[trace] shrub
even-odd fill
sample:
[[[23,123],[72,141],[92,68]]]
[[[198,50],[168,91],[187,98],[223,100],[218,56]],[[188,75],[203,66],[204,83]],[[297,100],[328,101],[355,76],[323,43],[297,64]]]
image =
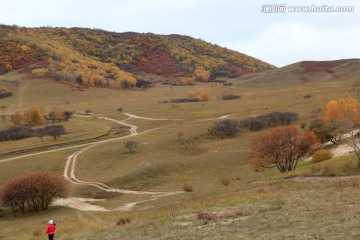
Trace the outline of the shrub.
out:
[[[218,217],[217,216],[215,212],[207,212],[200,211],[197,213],[197,217],[199,220],[212,221],[210,220],[214,220]]]
[[[180,140],[183,135],[183,132],[181,131],[177,131],[178,140]]]
[[[219,180],[224,186],[228,186],[230,183],[231,179],[228,177],[220,177]]]
[[[128,141],[124,142],[124,148],[128,149],[130,153],[133,153],[134,149],[137,147],[138,143],[135,141]]]
[[[190,91],[187,93],[187,97],[190,99],[192,99],[196,98],[196,93],[194,91]]]
[[[242,98],[238,95],[234,95],[230,94],[228,95],[222,95],[221,99],[224,100],[230,100],[238,99]]]
[[[210,97],[208,93],[204,92],[202,94],[201,92],[200,99],[201,101],[206,102],[204,101],[209,101],[210,99]]]
[[[211,73],[210,72],[210,71],[205,70],[201,68],[197,68],[194,72],[193,75],[193,79],[195,79],[195,80],[204,82],[209,81]]]
[[[322,120],[318,119],[316,119],[311,122],[309,126],[309,130],[314,132],[314,133],[321,142],[324,143],[332,140],[333,139],[334,141],[334,136],[332,135],[330,130]]]
[[[193,189],[192,185],[186,182],[185,183],[183,187],[183,190],[186,192],[192,192],[193,190]]]
[[[86,109],[85,110],[85,114],[91,114],[92,112],[93,111],[89,108],[88,108]]]
[[[236,121],[226,119],[215,123],[210,131],[211,133],[215,135],[223,138],[228,137],[233,137],[237,135],[239,131],[238,127],[237,126]]]
[[[64,120],[66,121],[70,120],[68,119],[73,116],[74,112],[70,111],[64,111]]]
[[[258,118],[248,118],[250,119],[240,120],[238,126],[239,124],[240,128],[245,128],[251,131],[257,131],[261,130],[265,128],[265,122]]]
[[[129,218],[120,218],[117,222],[116,226],[117,224],[119,226],[120,225],[124,225],[128,223],[131,223],[131,219]]]
[[[315,163],[321,162],[329,159],[332,157],[332,153],[328,150],[319,150],[315,152],[312,157],[312,161]]]
[[[46,210],[55,197],[65,197],[69,194],[70,187],[69,183],[61,176],[58,176],[53,174],[43,172],[45,173],[31,173],[12,179],[5,183],[0,193],[0,197],[2,206],[11,208],[14,215],[20,211],[23,215],[27,212],[35,211],[36,212]]]
[[[188,98],[184,98],[180,99],[172,99],[171,98],[170,103],[177,103],[192,102],[197,102],[201,101],[197,98],[190,98],[192,99]],[[165,100],[164,103],[166,103]]]
[[[156,69],[155,73],[158,75],[161,75],[162,73],[163,72],[159,69]]]
[[[142,79],[138,79],[136,82],[136,87],[146,89],[146,88],[150,88],[152,84],[150,83],[152,82]]]

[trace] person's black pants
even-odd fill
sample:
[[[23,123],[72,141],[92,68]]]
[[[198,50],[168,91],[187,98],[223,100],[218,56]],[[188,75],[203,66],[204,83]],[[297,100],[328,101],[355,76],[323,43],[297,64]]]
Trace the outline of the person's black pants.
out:
[[[48,235],[49,239],[49,240],[53,240],[54,238],[54,234],[50,234]]]

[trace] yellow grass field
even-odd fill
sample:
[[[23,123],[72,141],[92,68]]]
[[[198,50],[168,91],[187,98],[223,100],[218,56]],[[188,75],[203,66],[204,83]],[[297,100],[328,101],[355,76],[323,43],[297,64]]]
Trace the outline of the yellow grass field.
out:
[[[108,211],[83,211],[66,207],[54,206],[44,212],[13,216],[9,209],[0,209],[0,239],[43,239],[47,220],[54,219],[57,225],[56,239],[76,240],[83,239],[360,239],[358,228],[360,221],[359,191],[360,179],[354,155],[330,159],[315,166],[310,162],[301,162],[294,172],[279,174],[276,169],[268,169],[256,172],[246,161],[250,148],[251,138],[261,132],[242,132],[233,138],[221,139],[209,135],[208,130],[220,117],[238,120],[275,111],[283,112],[288,111],[299,113],[300,119],[294,124],[310,123],[313,110],[323,107],[329,100],[342,97],[350,93],[351,85],[357,80],[341,68],[341,79],[315,73],[306,75],[308,81],[304,82],[290,69],[297,69],[297,64],[273,71],[226,80],[232,86],[224,86],[220,83],[197,83],[192,86],[182,86],[174,87],[158,84],[147,90],[120,90],[89,88],[80,91],[71,86],[44,79],[25,80],[22,74],[15,72],[0,76],[0,86],[13,89],[14,96],[0,100],[0,105],[6,105],[5,114],[39,105],[46,113],[56,106],[79,113],[91,108],[94,117],[83,118],[75,116],[63,124],[68,133],[57,140],[47,137],[42,141],[36,137],[24,140],[0,143],[0,184],[28,172],[47,171],[62,175],[68,157],[81,148],[80,144],[91,144],[103,140],[78,156],[75,171],[76,176],[79,180],[104,183],[113,188],[149,192],[163,192],[182,191],[185,183],[192,186],[193,191],[155,198],[149,195],[117,194],[90,204],[102,207]],[[189,91],[210,93],[210,100],[206,102],[178,103],[176,107],[161,101],[179,98],[186,98]],[[90,186],[74,185],[70,197],[93,198],[104,195],[100,189]],[[105,116],[136,126],[138,135],[122,138],[130,133],[129,128],[95,116]],[[137,141],[138,145],[132,154],[122,144],[129,140]],[[223,94],[241,95],[241,99],[225,101],[220,99]],[[12,125],[10,118],[0,121],[0,129],[5,129]],[[208,220],[198,218],[199,212],[212,214],[213,218]],[[26,149],[31,156],[21,157],[24,153],[5,154]],[[131,220],[126,224],[117,224],[121,218]],[[225,178],[231,182],[225,187],[220,181]],[[136,202],[134,206],[127,209],[120,207]],[[302,97],[309,94],[313,97],[307,100]],[[178,131],[184,133],[179,139]],[[122,112],[116,111],[119,107],[123,108]],[[1,161],[18,157],[10,161]],[[41,153],[50,150],[54,152]]]

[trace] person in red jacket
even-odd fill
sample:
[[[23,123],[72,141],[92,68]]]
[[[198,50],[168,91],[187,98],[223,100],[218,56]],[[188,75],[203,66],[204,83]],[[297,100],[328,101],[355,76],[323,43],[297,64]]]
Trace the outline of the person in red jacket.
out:
[[[54,238],[55,231],[56,229],[56,225],[53,220],[50,220],[48,226],[46,228],[46,233],[44,234],[48,234],[49,240],[53,240]]]

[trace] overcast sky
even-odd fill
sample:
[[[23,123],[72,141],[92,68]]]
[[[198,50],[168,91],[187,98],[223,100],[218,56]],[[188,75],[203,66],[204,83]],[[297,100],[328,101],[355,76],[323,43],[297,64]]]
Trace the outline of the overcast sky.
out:
[[[0,23],[4,24],[31,27],[45,26],[58,27],[77,27],[98,28],[111,31],[121,32],[130,31],[161,34],[182,34],[197,38],[250,55],[277,66],[282,66],[304,60],[329,60],[360,57],[360,0],[345,0],[341,1],[329,0],[234,0],[96,0],[0,0]],[[310,12],[289,12],[288,6],[312,6],[320,6],[324,5],[333,6],[354,6],[354,12],[346,13]],[[285,13],[262,13],[262,5],[271,3],[286,4]]]

